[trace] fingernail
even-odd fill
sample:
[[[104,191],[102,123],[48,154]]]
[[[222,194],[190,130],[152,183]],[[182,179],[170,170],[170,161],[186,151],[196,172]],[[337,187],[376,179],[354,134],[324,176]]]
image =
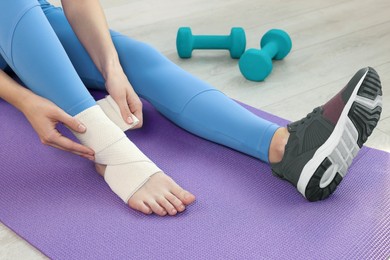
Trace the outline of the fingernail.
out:
[[[132,116],[131,118],[130,115],[127,119],[127,122],[130,124],[134,123],[133,122]]]
[[[86,129],[86,127],[84,125],[80,124],[79,123],[78,128],[80,131],[85,131]]]

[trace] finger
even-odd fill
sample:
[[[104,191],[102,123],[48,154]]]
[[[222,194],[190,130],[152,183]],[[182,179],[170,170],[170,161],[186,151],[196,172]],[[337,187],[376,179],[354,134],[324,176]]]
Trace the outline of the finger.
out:
[[[95,160],[93,155],[92,157],[91,155],[90,155],[77,152],[73,152],[69,150],[57,145],[53,143],[49,143],[47,144],[55,148],[65,151],[70,152],[77,155],[87,159],[93,161]]]
[[[95,155],[94,154],[93,150],[89,148],[71,140],[61,135],[50,141],[52,142],[49,143],[55,144],[69,151],[74,153],[87,154],[91,156]]]
[[[49,142],[52,143],[56,144],[63,147],[71,152],[77,152],[87,154],[93,156],[94,156],[95,152],[90,148],[73,141],[61,135],[61,134],[57,129],[53,129],[56,131],[55,137],[51,138],[50,138]],[[78,120],[73,117],[70,116],[61,110],[56,116],[56,119],[65,124],[69,127],[78,128],[84,128],[86,130],[85,126],[81,124]]]
[[[134,116],[140,121],[137,123],[138,124],[134,126],[134,128],[138,128],[142,127],[143,123],[143,117],[142,110],[137,110],[139,111],[135,111],[134,114]]]
[[[120,109],[121,115],[123,119],[126,123],[131,124],[133,123],[133,120],[131,116],[131,112],[128,104],[126,99],[122,99],[118,102],[119,101],[115,100],[117,103]]]
[[[143,117],[142,108],[142,104],[141,102],[131,103],[132,102],[129,97],[128,100],[128,104],[130,104],[130,109],[132,114],[133,113],[135,117],[139,120],[139,123],[133,128],[140,128],[143,124]]]
[[[81,133],[83,133],[86,131],[86,127],[80,122],[75,118],[69,115],[62,110],[60,109],[61,110],[57,111],[56,118],[57,120],[63,123],[67,126],[74,131]]]

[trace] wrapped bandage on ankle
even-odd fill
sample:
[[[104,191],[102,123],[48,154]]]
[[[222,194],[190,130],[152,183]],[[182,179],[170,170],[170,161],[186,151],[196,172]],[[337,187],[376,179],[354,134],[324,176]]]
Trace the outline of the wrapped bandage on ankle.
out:
[[[96,105],[83,111],[74,117],[87,127],[87,131],[83,134],[72,131],[81,143],[91,148],[95,151],[95,162],[100,164],[107,165],[104,177],[111,189],[126,203],[135,192],[154,174],[161,171],[155,164],[134,145],[117,125],[112,122],[98,105]]]

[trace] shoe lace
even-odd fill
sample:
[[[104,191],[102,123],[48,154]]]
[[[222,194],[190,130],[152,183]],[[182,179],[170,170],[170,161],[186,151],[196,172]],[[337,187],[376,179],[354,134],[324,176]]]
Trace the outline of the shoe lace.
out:
[[[310,121],[312,117],[320,112],[321,108],[319,107],[316,108],[304,118],[295,122],[291,123],[289,126],[291,130],[295,130],[299,125],[303,125]]]

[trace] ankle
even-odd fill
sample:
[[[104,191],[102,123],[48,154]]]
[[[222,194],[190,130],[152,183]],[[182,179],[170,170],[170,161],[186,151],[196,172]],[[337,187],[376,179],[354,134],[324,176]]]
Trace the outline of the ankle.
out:
[[[104,177],[105,172],[106,168],[106,165],[102,165],[102,164],[95,163],[95,168],[98,173],[102,176]]]
[[[284,155],[285,149],[289,136],[289,132],[288,132],[287,128],[283,127],[284,128],[279,128],[275,133],[271,141],[271,143],[269,151],[269,162],[272,163],[277,163],[281,161]]]

